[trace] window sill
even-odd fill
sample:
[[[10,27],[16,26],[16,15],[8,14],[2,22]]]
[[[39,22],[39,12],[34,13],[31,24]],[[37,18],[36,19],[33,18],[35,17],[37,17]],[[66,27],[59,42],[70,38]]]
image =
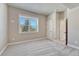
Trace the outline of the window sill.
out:
[[[36,33],[40,33],[38,32],[19,32],[19,34],[29,34]]]

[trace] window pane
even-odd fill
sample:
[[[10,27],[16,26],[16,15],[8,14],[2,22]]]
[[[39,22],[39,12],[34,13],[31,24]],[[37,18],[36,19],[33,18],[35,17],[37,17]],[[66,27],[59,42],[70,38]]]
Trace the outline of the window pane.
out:
[[[23,32],[27,32],[28,30],[29,21],[27,20],[26,19],[24,16],[20,16],[19,19],[20,31]]]
[[[30,20],[30,31],[37,31],[37,20],[36,20],[32,18]]]
[[[29,20],[25,20],[25,26],[28,26],[29,24]]]
[[[25,17],[24,16],[20,16],[19,19],[19,23],[20,25],[24,25],[25,23]]]
[[[29,25],[29,19],[24,17],[25,16],[20,16],[19,19],[19,24],[22,25],[27,25],[25,26]]]
[[[23,26],[22,28],[22,32],[28,32],[29,28],[29,26]]]

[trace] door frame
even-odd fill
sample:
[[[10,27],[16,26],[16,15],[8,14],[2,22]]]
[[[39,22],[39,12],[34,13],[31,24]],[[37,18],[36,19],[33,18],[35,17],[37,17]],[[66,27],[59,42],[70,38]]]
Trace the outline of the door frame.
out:
[[[66,39],[65,44],[68,45],[68,19],[66,19]]]

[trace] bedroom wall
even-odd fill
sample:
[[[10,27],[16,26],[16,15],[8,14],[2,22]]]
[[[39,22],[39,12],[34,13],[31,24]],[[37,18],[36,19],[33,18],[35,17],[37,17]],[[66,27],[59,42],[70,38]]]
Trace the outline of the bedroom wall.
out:
[[[0,3],[0,53],[7,44],[7,5],[5,4]]]
[[[56,39],[56,12],[57,11],[53,12],[50,14],[49,15],[47,19],[47,38],[51,39],[52,40]]]
[[[75,45],[73,46],[79,47],[79,7],[71,9],[70,9],[69,13],[68,22],[68,41],[70,45]]]
[[[17,8],[9,6],[8,7],[8,23],[9,21],[8,26],[9,30],[8,28],[9,34],[9,42],[14,42],[27,40],[31,40],[37,38],[47,37],[46,36],[46,16],[34,13],[27,11]],[[18,21],[19,15],[25,15],[27,17],[38,17],[39,19],[39,32],[31,33],[19,33],[19,31],[18,24],[19,26]]]

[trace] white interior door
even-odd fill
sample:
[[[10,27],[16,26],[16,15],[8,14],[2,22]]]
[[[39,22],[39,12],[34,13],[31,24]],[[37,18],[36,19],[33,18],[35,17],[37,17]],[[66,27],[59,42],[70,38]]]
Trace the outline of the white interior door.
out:
[[[67,35],[66,30],[66,18],[67,14],[66,16],[67,12],[68,11],[64,11],[62,15],[64,17],[60,19],[60,40],[66,42],[66,33]]]
[[[66,23],[65,12],[57,12],[56,19],[56,34],[57,40],[61,41],[61,42],[65,43],[66,39]]]
[[[65,19],[61,19],[60,22],[60,39],[61,41],[65,41],[66,39],[66,20]]]

